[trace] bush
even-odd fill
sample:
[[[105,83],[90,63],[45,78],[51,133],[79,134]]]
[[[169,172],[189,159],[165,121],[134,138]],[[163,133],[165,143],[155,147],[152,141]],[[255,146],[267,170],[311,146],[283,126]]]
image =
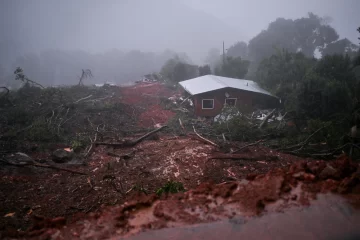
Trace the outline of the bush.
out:
[[[156,192],[157,195],[162,195],[164,193],[174,193],[183,192],[186,190],[181,182],[172,181],[168,181],[163,187],[159,188]]]
[[[230,107],[225,107],[223,111],[215,118],[215,122],[213,126],[215,131],[217,135],[225,134],[225,135],[229,136],[230,140],[237,141],[250,141],[255,139],[262,134],[262,130],[258,129],[256,125],[250,119],[246,117],[246,115],[241,112],[236,108]]]
[[[312,119],[308,121],[308,127],[309,133],[312,133],[324,126],[325,126],[322,130],[318,132],[312,137],[311,141],[316,142],[326,142],[329,147],[332,148],[341,145],[344,139],[343,138],[347,131],[349,130],[347,125],[342,122],[344,121],[322,121],[318,119]]]
[[[186,131],[193,131],[192,126],[192,125],[196,123],[196,120],[191,117],[189,113],[187,113],[179,111],[176,115],[167,122],[168,129],[164,131],[167,131],[173,133],[173,134],[182,135],[184,134],[184,131],[180,125],[179,119],[180,119]]]
[[[84,146],[83,142],[76,140],[72,140],[71,143],[71,147],[75,153],[76,152],[77,152],[84,147]]]
[[[46,122],[45,118],[40,118],[38,119],[37,119],[33,122],[31,127],[26,131],[24,133],[27,140],[38,142],[47,142],[60,140],[59,136],[54,130],[49,128]]]

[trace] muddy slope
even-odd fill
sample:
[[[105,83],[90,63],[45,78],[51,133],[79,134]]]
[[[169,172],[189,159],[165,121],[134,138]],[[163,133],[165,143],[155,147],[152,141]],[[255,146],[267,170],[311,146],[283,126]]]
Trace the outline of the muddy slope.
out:
[[[157,229],[189,226],[194,224],[214,222],[241,218],[247,221],[257,217],[263,217],[274,213],[291,211],[295,208],[304,209],[314,205],[313,201],[319,194],[332,193],[338,196],[348,204],[353,209],[357,209],[360,205],[360,172],[357,164],[351,163],[346,157],[342,157],[336,161],[332,162],[317,161],[309,162],[300,162],[285,169],[274,170],[266,174],[254,175],[249,175],[247,180],[223,183],[218,185],[210,184],[202,184],[198,187],[185,193],[170,195],[159,199],[156,195],[143,195],[136,198],[119,206],[104,209],[99,212],[91,214],[84,218],[65,227],[63,218],[51,219],[38,219],[35,225],[21,237],[17,233],[17,237],[28,239],[78,239],[115,239],[120,236],[125,237],[133,236],[141,232]],[[330,206],[331,202],[326,204]]]

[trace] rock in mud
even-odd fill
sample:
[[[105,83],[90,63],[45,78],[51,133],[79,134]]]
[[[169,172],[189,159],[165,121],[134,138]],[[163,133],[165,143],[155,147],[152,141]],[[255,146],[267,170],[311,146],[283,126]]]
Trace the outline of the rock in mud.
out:
[[[56,163],[64,163],[68,162],[72,159],[73,155],[73,152],[69,152],[63,149],[56,149],[52,154],[52,160]]]
[[[8,157],[8,161],[14,164],[29,164],[34,163],[33,159],[25,153],[17,152],[18,153],[13,154]]]
[[[321,178],[319,179],[324,179],[324,180],[329,178],[336,179],[338,178],[338,171],[334,168],[328,164],[321,172],[319,176]]]

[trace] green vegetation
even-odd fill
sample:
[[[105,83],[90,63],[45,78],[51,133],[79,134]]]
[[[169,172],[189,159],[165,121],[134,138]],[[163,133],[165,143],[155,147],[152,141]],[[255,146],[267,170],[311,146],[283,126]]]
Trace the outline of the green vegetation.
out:
[[[163,187],[159,188],[156,192],[157,195],[162,195],[164,193],[168,194],[169,193],[173,193],[184,192],[185,190],[183,184],[180,182],[172,181],[168,181]]]
[[[226,59],[223,63],[220,54],[214,60],[216,50],[210,50],[207,61],[215,66],[215,74],[230,77],[241,78],[249,76],[263,87],[280,98],[282,107],[278,110],[287,117],[282,121],[274,121],[268,124],[263,128],[259,128],[260,120],[256,120],[246,109],[225,108],[210,127],[201,123],[196,128],[203,136],[221,143],[225,140],[254,142],[264,138],[268,141],[262,143],[293,154],[317,157],[327,157],[336,152],[347,151],[349,145],[354,144],[349,139],[350,128],[354,126],[360,127],[360,51],[358,46],[345,39],[339,39],[337,33],[331,26],[324,24],[322,19],[310,13],[308,17],[294,20],[279,19],[269,25],[268,29],[252,39],[248,45],[241,41],[228,49]],[[198,123],[180,112],[168,125],[178,133],[182,133],[178,120],[180,118],[186,130],[190,130]],[[323,55],[319,58],[313,57],[316,49]],[[311,43],[305,40],[312,39]]]
[[[250,63],[249,61],[245,60],[244,60],[240,57],[226,57],[226,58],[222,64],[217,66],[215,69],[215,74],[219,76],[221,76],[233,78],[243,79],[246,74],[247,74]]]
[[[163,67],[162,68],[160,73],[163,77],[165,81],[176,83],[185,80],[192,78],[194,78],[198,76],[199,72],[198,66],[186,63],[186,62],[178,57],[176,57],[167,61]],[[202,71],[206,71],[206,69],[202,69]]]
[[[329,120],[335,117],[346,117],[351,111],[357,107],[360,91],[360,79],[357,79],[353,70],[354,66],[351,58],[347,55],[328,55],[318,60],[311,58],[307,58],[303,53],[290,53],[286,50],[282,50],[261,62],[256,73],[257,80],[263,87],[272,92],[282,100],[286,111],[294,111],[299,116],[315,119]]]

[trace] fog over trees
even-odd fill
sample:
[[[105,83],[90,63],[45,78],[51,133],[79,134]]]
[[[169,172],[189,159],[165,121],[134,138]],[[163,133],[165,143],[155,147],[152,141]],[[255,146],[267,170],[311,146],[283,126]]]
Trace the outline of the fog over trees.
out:
[[[337,29],[332,26],[342,24],[346,16],[339,10],[335,16],[323,16],[310,10],[316,10],[321,13],[334,11],[330,6],[307,3],[308,8],[301,8],[302,15],[287,16],[299,5],[290,5],[279,0],[283,7],[275,7],[271,14],[262,10],[254,11],[254,3],[243,1],[235,2],[228,0],[222,5],[214,2],[162,0],[148,1],[137,0],[129,1],[108,0],[104,1],[88,0],[64,1],[50,0],[14,1],[5,0],[0,3],[1,28],[0,47],[0,81],[12,87],[15,67],[21,67],[30,79],[35,79],[43,85],[67,85],[77,83],[81,69],[91,69],[94,77],[87,84],[110,81],[120,84],[135,81],[146,74],[160,71],[168,60],[177,58],[186,64],[211,67],[213,73],[217,68],[217,74],[255,79],[258,66],[264,60],[284,49],[290,53],[302,52],[306,58],[335,54],[348,54],[350,58],[354,58],[358,51],[358,42],[355,42],[356,27],[349,31],[350,26],[357,26],[353,20]],[[246,68],[235,73],[231,66],[219,66],[227,58],[230,65],[235,61]],[[349,10],[360,4],[353,1],[345,1],[343,7]],[[225,74],[220,68],[227,68],[233,74]],[[225,57],[222,56],[222,45],[225,41]],[[235,13],[233,8],[239,8],[242,2],[240,13]],[[220,9],[229,10],[216,12],[215,4]],[[259,1],[262,5],[267,6],[267,2]],[[248,22],[244,21],[245,16],[249,18]],[[338,2],[334,1],[333,6],[337,6]],[[277,17],[273,17],[274,12],[278,13]],[[268,18],[266,25],[263,18]],[[348,34],[342,36],[339,32]],[[253,35],[257,28],[257,34]]]

